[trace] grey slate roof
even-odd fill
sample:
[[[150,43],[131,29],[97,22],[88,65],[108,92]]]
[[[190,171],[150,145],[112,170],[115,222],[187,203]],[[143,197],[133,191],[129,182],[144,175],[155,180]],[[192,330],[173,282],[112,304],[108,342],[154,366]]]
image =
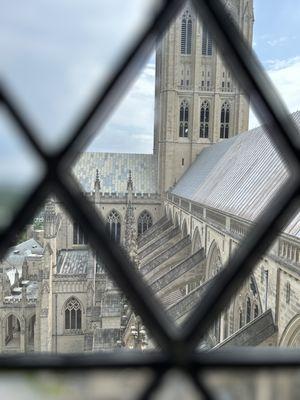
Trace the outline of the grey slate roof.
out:
[[[86,274],[88,269],[89,255],[89,250],[81,250],[61,250],[58,257],[57,266],[57,270],[58,274]]]
[[[271,309],[269,309],[247,324],[225,340],[216,346],[215,348],[231,347],[236,346],[250,346],[252,347],[260,345],[262,343],[277,332],[277,327],[275,324],[273,316]]]
[[[42,255],[43,253],[43,248],[35,239],[31,238],[31,239],[25,241],[11,248],[8,255],[5,260],[7,263],[17,268],[22,267],[24,260],[26,256],[35,255]]]
[[[200,153],[193,164],[179,181],[172,191],[174,194],[251,221],[255,220],[285,182],[289,174],[285,164],[266,133],[265,128],[259,127],[205,149]],[[300,237],[300,215],[286,228],[286,233]],[[300,112],[295,112],[292,117],[300,128]]]
[[[157,193],[157,163],[154,155],[150,154],[134,154],[112,153],[86,152],[80,156],[73,169],[75,175],[86,193],[94,190],[94,184],[97,168],[99,171],[101,186],[101,191],[105,193],[127,193],[127,183],[129,172],[131,169],[134,188],[134,192],[139,193]]]

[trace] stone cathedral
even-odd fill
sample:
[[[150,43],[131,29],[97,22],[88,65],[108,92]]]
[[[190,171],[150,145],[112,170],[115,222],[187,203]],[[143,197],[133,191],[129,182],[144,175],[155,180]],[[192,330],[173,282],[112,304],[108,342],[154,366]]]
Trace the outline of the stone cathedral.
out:
[[[167,31],[157,49],[156,58],[154,152],[150,154],[82,153],[73,170],[88,201],[94,204],[105,224],[108,236],[126,250],[137,269],[173,320],[180,324],[205,294],[207,287],[213,283],[214,277],[226,262],[288,175],[286,167],[262,127],[248,131],[249,106],[247,97],[239,87],[214,43],[207,26],[196,17],[188,3]],[[0,348],[2,352],[92,352],[124,347],[146,349],[154,346],[139,317],[133,311],[124,296],[109,278],[100,257],[89,247],[81,226],[69,218],[67,207],[52,197],[27,229],[27,240],[17,243],[1,263],[0,300]],[[246,345],[298,346],[300,342],[299,268],[300,260],[300,218],[297,214],[259,263],[246,283],[214,325],[201,345],[208,349],[225,346]],[[240,26],[246,40],[251,43],[254,17],[252,0],[226,0],[227,17]],[[294,113],[293,117],[300,126],[300,113]]]

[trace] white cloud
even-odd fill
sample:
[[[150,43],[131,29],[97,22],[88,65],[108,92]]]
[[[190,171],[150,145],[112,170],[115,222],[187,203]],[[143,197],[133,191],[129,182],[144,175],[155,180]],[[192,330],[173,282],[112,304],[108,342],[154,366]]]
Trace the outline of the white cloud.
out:
[[[270,69],[267,72],[278,92],[282,97],[286,104],[290,112],[294,112],[300,109],[300,93],[299,89],[300,85],[300,56],[289,59],[283,60],[269,60]],[[250,122],[249,124],[250,128],[260,125],[253,113],[251,113],[250,118]]]
[[[287,36],[283,36],[276,39],[266,41],[268,42],[266,43],[272,47],[279,46],[277,45],[282,45],[286,42],[287,42],[289,38]]]

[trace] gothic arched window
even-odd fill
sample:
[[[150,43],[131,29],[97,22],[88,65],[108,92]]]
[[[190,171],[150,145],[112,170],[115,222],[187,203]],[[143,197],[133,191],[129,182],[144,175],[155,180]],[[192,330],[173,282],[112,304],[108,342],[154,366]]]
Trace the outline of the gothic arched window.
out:
[[[210,114],[209,105],[208,101],[204,101],[201,105],[200,112],[200,137],[203,138],[208,138],[209,132],[209,118]]]
[[[192,19],[190,13],[186,10],[182,17],[181,26],[181,54],[191,54],[192,40]]]
[[[115,241],[119,243],[120,242],[121,234],[121,220],[120,216],[118,212],[114,210],[112,210],[109,214],[107,218],[106,225],[106,231],[108,234],[111,240]]]
[[[145,210],[139,215],[138,220],[138,235],[139,235],[143,233],[147,230],[153,225],[153,221],[151,216],[148,211]]]
[[[230,115],[230,106],[228,102],[224,102],[221,109],[221,114],[220,133],[220,138],[227,138],[229,137],[229,133]]]
[[[259,309],[257,304],[255,304],[254,309],[254,318],[257,318],[259,314]]]
[[[65,329],[68,330],[80,330],[82,325],[81,320],[82,313],[81,311],[81,307],[79,302],[75,297],[71,297],[67,302],[65,308]]]
[[[212,38],[206,26],[203,26],[202,35],[202,55],[211,56],[212,56]]]
[[[82,229],[77,222],[74,222],[73,225],[73,244],[87,244],[87,240]]]
[[[188,103],[184,100],[182,102],[180,106],[180,115],[179,132],[179,136],[182,137],[188,137],[188,130],[189,114],[189,110]]]
[[[249,323],[251,319],[251,301],[249,297],[248,296],[246,303],[246,323]]]

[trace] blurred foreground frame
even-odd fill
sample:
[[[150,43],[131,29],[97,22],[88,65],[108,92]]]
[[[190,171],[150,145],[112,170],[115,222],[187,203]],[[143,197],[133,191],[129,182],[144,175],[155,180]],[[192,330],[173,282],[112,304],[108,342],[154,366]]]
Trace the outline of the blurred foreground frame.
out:
[[[102,222],[91,204],[84,200],[71,174],[65,174],[78,154],[104,123],[120,98],[126,91],[165,31],[185,2],[176,0],[165,0],[157,14],[114,72],[105,87],[88,107],[72,133],[68,144],[55,154],[48,154],[36,140],[35,129],[20,109],[17,101],[5,86],[5,82],[1,82],[0,99],[29,142],[45,163],[46,173],[42,180],[29,196],[10,225],[0,234],[0,255],[2,259],[16,235],[33,217],[38,208],[48,195],[55,194],[63,203],[68,204],[70,214],[83,228],[89,242],[96,252],[100,250],[110,275],[124,293],[160,348],[160,352],[134,353],[121,352],[86,355],[61,355],[55,354],[0,356],[0,370],[21,370],[52,369],[68,370],[85,369],[150,368],[156,377],[140,398],[148,398],[158,386],[164,374],[172,368],[179,368],[188,374],[204,398],[212,398],[197,375],[197,370],[202,372],[207,369],[260,368],[300,368],[300,351],[279,349],[246,349],[215,350],[211,352],[196,351],[197,342],[203,337],[214,320],[227,305],[249,275],[257,262],[268,249],[275,237],[287,223],[296,210],[300,186],[299,142],[297,129],[285,106],[250,48],[231,19],[224,18],[225,8],[220,0],[196,0],[192,2],[196,10],[210,27],[215,43],[226,56],[226,60],[244,91],[248,94],[255,112],[263,123],[272,128],[271,139],[289,168],[290,177],[244,240],[236,253],[216,278],[213,289],[208,290],[205,302],[201,302],[191,314],[183,327],[177,329],[165,314],[148,287],[144,284],[119,247],[108,239]]]

